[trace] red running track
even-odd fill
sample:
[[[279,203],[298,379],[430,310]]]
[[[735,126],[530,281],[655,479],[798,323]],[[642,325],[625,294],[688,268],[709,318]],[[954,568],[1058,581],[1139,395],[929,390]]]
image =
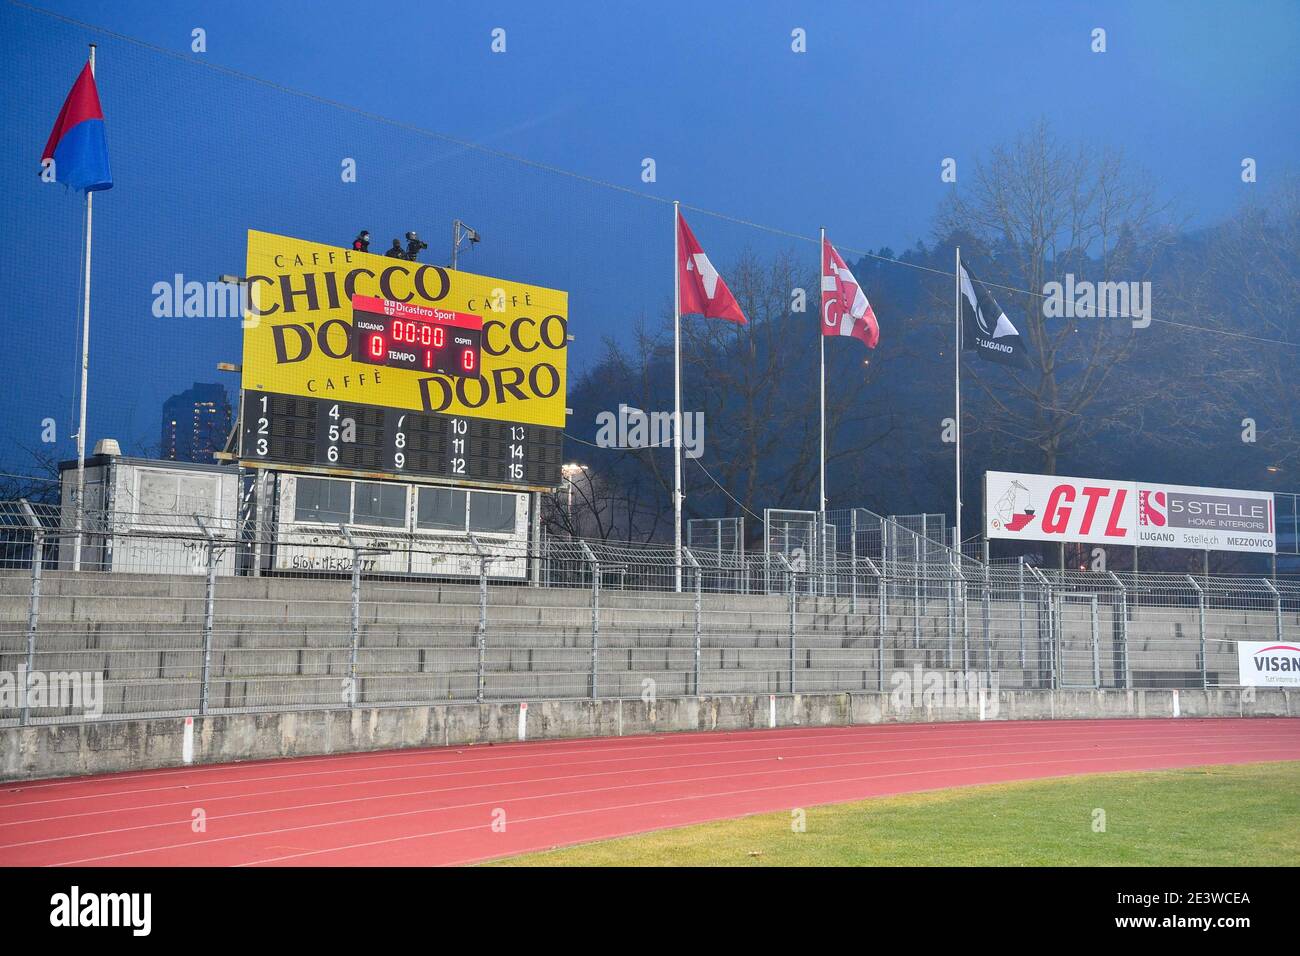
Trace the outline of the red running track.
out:
[[[94,777],[0,785],[0,865],[424,865],[459,864],[546,848],[749,814],[941,788],[1090,773],[1300,759],[1300,719],[1234,718],[906,724],[558,740],[503,745],[392,751],[121,773]],[[194,832],[198,810],[205,819],[205,831]],[[504,811],[505,831],[492,827]]]

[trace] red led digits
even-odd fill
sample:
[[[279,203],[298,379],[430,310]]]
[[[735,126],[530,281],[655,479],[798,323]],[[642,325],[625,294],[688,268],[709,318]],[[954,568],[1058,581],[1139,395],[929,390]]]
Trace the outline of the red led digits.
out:
[[[353,295],[354,316],[352,350],[355,360],[395,368],[460,377],[478,377],[481,371],[479,354],[482,338],[482,320],[479,316],[432,307],[412,305]]]
[[[412,345],[431,346],[437,349],[445,347],[445,331],[442,327],[425,324],[405,323],[396,320],[392,326],[392,336],[395,341],[408,343]]]

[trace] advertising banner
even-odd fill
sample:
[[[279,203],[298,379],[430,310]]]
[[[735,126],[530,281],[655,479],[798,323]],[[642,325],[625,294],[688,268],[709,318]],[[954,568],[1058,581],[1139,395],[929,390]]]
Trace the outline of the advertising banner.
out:
[[[1276,525],[1272,493],[1151,483],[1013,473],[989,471],[985,475],[985,535],[991,539],[1016,539],[1208,550],[1273,553],[1276,546]]]
[[[1244,686],[1283,687],[1300,687],[1300,647],[1293,643],[1273,641],[1238,641],[1239,682]]]

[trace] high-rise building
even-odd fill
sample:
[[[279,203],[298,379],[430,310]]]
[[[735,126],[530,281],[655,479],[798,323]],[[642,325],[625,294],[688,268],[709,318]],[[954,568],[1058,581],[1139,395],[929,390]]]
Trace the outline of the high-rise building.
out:
[[[169,398],[163,405],[161,444],[161,458],[169,460],[195,462],[214,462],[213,452],[223,450],[232,424],[232,409],[224,387],[215,383],[195,383],[191,388]]]

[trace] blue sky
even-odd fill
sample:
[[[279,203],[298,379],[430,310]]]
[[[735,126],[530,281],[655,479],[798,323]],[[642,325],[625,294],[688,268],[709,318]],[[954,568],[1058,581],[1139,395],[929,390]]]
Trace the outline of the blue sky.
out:
[[[944,156],[968,162],[983,148],[1044,115],[1064,134],[1125,147],[1196,219],[1217,218],[1230,209],[1240,191],[1239,162],[1252,155],[1266,177],[1297,166],[1296,94],[1300,91],[1300,4],[1293,2],[854,2],[456,3],[440,2],[365,4],[323,0],[307,5],[245,0],[152,3],[43,0],[38,6],[187,53],[193,27],[206,29],[210,61],[347,104],[620,184],[800,232],[824,225],[858,245],[905,245],[928,232],[934,207],[945,191],[937,171]],[[648,188],[638,178],[645,155],[658,161],[658,183]],[[490,31],[506,29],[507,54],[490,53]],[[806,29],[808,53],[792,53],[790,30]],[[1091,53],[1091,30],[1106,29],[1107,53]]]
[[[238,329],[229,324],[161,325],[149,315],[151,283],[179,272],[202,280],[242,269],[244,229],[260,228],[343,245],[364,225],[379,245],[408,228],[420,229],[441,262],[451,219],[460,215],[485,233],[464,268],[570,290],[576,372],[599,356],[602,339],[659,315],[670,294],[670,199],[806,236],[823,224],[841,248],[904,247],[931,237],[934,212],[950,187],[939,180],[942,159],[957,159],[959,181],[987,149],[1044,116],[1066,140],[1120,148],[1152,173],[1179,216],[1194,225],[1220,220],[1242,198],[1241,159],[1257,160],[1261,186],[1297,169],[1300,3],[955,3],[458,3],[94,2],[41,0],[39,7],[172,52],[160,52],[0,3],[0,50],[11,76],[0,96],[6,150],[0,153],[0,225],[10,242],[0,261],[0,291],[10,303],[41,294],[43,322],[11,332],[0,402],[8,413],[0,443],[32,446],[47,414],[70,436],[74,403],[80,200],[40,186],[34,178],[42,145],[91,40],[100,42],[100,84],[117,187],[97,200],[91,434],[156,440],[160,402],[195,381],[214,381],[216,361],[238,361]],[[231,76],[222,68],[623,187],[625,193],[531,169]],[[789,244],[785,239],[693,213],[695,231],[720,266],[744,247],[765,253]],[[339,183],[339,157],[356,157],[360,175],[354,188]],[[189,52],[195,27],[206,30],[207,53]],[[507,53],[491,53],[491,30],[505,29]],[[1091,53],[1091,32],[1105,29],[1107,53]],[[640,181],[643,158],[656,160],[657,182]],[[806,30],[807,53],[790,51],[794,28]]]

